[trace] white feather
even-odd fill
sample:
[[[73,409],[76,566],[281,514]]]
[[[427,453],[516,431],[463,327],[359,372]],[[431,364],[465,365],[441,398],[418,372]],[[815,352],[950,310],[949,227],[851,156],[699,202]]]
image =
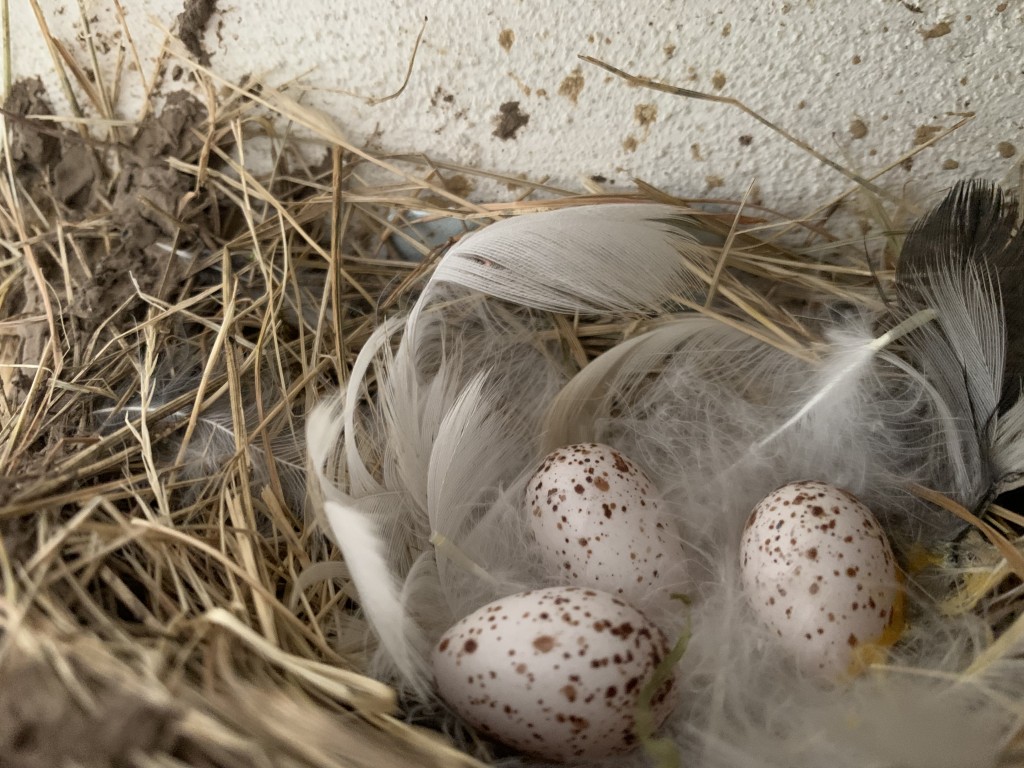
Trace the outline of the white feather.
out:
[[[347,386],[341,414],[342,425],[334,425],[334,432],[325,431],[327,425],[319,424],[308,426],[307,430],[312,429],[323,435],[321,439],[325,440],[331,435],[344,441],[344,449],[342,459],[339,463],[345,468],[344,479],[351,494],[357,497],[380,492],[384,489],[368,468],[363,458],[358,439],[359,432],[356,428],[356,422],[359,411],[358,404],[362,399],[367,375],[378,353],[389,342],[395,328],[385,321],[369,337],[354,362]],[[337,447],[322,443],[320,450],[324,452],[322,458],[326,460],[329,450],[333,451]],[[324,416],[329,412],[317,412]],[[311,454],[314,449],[311,445],[309,449]],[[312,439],[307,432],[307,440]]]
[[[503,593],[513,593],[522,582],[512,574],[522,568],[522,562],[494,560],[487,551],[479,551],[468,541],[474,528],[482,524],[481,517],[499,496],[501,488],[511,483],[534,456],[536,422],[508,419],[500,405],[506,394],[500,391],[487,391],[488,373],[483,371],[463,391],[446,415],[437,434],[428,471],[429,515],[432,535],[439,535],[458,546],[470,559],[477,558],[491,580],[483,581],[474,573],[451,561],[442,548],[436,554],[439,580],[454,612],[460,616],[502,594],[500,583],[511,578],[512,583]],[[509,551],[522,551],[522,541],[516,520],[509,520],[503,535],[507,541],[518,539],[519,547],[508,547]],[[483,523],[491,536],[498,533],[493,524]]]
[[[851,396],[856,396],[863,376],[869,373],[871,365],[878,353],[895,340],[937,317],[936,310],[929,308],[920,311],[878,337],[867,341],[855,337],[843,339],[842,334],[834,333],[831,340],[833,349],[830,358],[817,378],[821,380],[820,385],[790,418],[758,443],[759,447],[763,447],[809,414],[817,407],[827,402],[830,409],[834,409]]]
[[[694,335],[703,332],[712,333],[723,326],[712,320],[697,316],[658,326],[653,330],[618,344],[585,367],[562,389],[551,403],[545,418],[545,452],[568,444],[593,441],[597,440],[595,428],[597,421],[612,408],[614,399],[623,388],[625,381],[638,373],[642,376],[658,368],[664,357]]]
[[[896,520],[925,513],[901,488],[908,479],[944,485],[953,457],[950,443],[941,439],[941,405],[919,373],[901,368],[897,359],[882,351],[863,323],[833,332],[823,365],[815,366],[715,321],[694,316],[670,323],[614,347],[582,370],[553,400],[546,415],[545,448],[584,440],[612,443],[643,464],[665,495],[675,500],[682,535],[696,545],[732,537],[754,503],[775,487],[797,478],[818,477],[850,489]]]
[[[527,307],[565,313],[594,313],[613,312],[633,314],[659,310],[673,294],[695,295],[700,288],[682,259],[707,260],[708,252],[687,229],[687,220],[678,208],[666,205],[625,203],[566,208],[503,220],[463,238],[443,259],[431,279],[436,283],[452,283]]]
[[[390,515],[396,506],[396,498],[383,495],[365,495],[356,499],[339,490],[323,468],[332,462],[344,422],[338,412],[341,403],[327,401],[315,407],[307,423],[307,446],[311,463],[323,501],[323,511],[359,594],[359,602],[390,661],[397,669],[404,683],[419,697],[431,697],[431,676],[426,655],[427,646],[421,630],[410,618],[403,601],[401,584],[390,563],[387,541],[377,520]]]

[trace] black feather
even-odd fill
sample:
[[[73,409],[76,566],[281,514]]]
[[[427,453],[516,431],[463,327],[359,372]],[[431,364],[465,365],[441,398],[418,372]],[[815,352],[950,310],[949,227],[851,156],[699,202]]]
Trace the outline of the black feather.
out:
[[[999,411],[1004,412],[1019,399],[1024,375],[1024,236],[1018,220],[1018,202],[996,186],[983,181],[972,180],[958,183],[938,206],[925,216],[906,237],[897,267],[896,278],[898,298],[907,307],[918,307],[922,304],[921,288],[928,285],[942,269],[959,275],[973,268],[994,286],[997,299],[1001,302],[1006,338],[1005,356]]]

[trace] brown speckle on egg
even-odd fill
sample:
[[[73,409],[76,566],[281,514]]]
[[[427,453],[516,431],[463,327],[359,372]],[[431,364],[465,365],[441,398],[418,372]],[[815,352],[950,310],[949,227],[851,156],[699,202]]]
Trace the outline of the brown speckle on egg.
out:
[[[548,653],[555,647],[555,638],[549,635],[543,635],[534,639],[532,646],[541,653]]]

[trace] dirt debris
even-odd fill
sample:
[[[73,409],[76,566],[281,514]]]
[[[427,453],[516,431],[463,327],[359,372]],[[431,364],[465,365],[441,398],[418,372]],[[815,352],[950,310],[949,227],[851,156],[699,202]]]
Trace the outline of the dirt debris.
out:
[[[79,650],[70,650],[71,668],[61,672],[49,664],[45,652],[33,652],[15,645],[5,656],[0,668],[5,684],[0,696],[0,754],[16,768],[45,768],[60,765],[72,754],[81,765],[130,765],[132,755],[173,739],[173,731],[179,716],[169,694],[159,702],[149,691],[145,691],[120,668],[105,663],[101,671],[95,664],[105,655],[89,654],[92,661],[83,663]],[[91,700],[86,701],[66,683],[68,674],[74,675],[79,685],[87,684]]]
[[[139,290],[158,297],[177,289],[177,261],[156,244],[158,239],[186,244],[193,240],[188,219],[192,211],[178,212],[179,201],[194,187],[194,179],[170,167],[167,157],[196,157],[202,144],[195,130],[207,117],[201,105],[185,92],[170,95],[163,110],[146,118],[128,142],[102,141],[80,130],[26,118],[54,113],[40,81],[32,78],[15,83],[5,104],[12,158],[21,191],[20,226],[32,237],[18,248],[24,267],[16,288],[7,295],[0,320],[5,321],[0,340],[4,363],[19,373],[3,377],[6,404],[13,412],[29,393],[36,365],[52,369],[83,363],[73,359],[51,360],[58,349],[76,349],[102,328],[105,335],[116,334],[136,310]],[[117,239],[95,235],[99,222],[121,234]]]
[[[495,129],[492,134],[504,141],[517,138],[517,131],[529,122],[530,116],[520,111],[520,101],[510,101],[502,104],[499,108],[499,114],[494,117]]]
[[[216,11],[216,0],[185,0],[183,12],[177,16],[178,32],[178,37],[194,57],[204,66],[210,66],[210,57],[203,45],[203,36],[210,19]]]

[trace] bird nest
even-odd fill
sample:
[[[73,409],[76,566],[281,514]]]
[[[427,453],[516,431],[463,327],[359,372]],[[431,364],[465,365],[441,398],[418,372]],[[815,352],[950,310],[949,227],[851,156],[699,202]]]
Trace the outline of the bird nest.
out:
[[[921,202],[888,200],[868,179],[852,179],[849,193],[798,219],[746,201],[682,199],[639,182],[629,194],[609,194],[596,184],[584,194],[412,155],[385,155],[350,142],[328,118],[264,82],[231,83],[182,58],[207,100],[173,95],[132,124],[113,120],[104,86],[69,64],[66,81],[89,101],[77,116],[55,118],[39,82],[18,82],[7,99],[1,214],[5,258],[0,268],[0,467],[0,632],[0,761],[10,766],[306,766],[476,765],[507,753],[442,722],[394,677],[383,682],[370,676],[381,651],[323,508],[306,452],[307,416],[319,401],[349,386],[359,354],[387,319],[412,309],[449,246],[470,231],[519,214],[629,203],[659,203],[679,212],[694,240],[682,263],[700,295],[680,293],[662,307],[628,312],[549,312],[535,330],[570,370],[579,371],[608,351],[682,318],[703,317],[812,368],[827,358],[829,312],[879,317],[891,299],[903,237]],[[1019,618],[1023,565],[1012,501],[971,512],[936,490],[919,489],[927,502],[960,514],[969,522],[962,536],[904,561],[904,568],[944,587],[937,610],[982,628],[970,665],[934,674],[971,684],[1018,653],[1024,628]],[[849,239],[833,234],[829,217],[844,205],[871,223],[873,234]],[[467,180],[507,183],[508,200],[486,204],[466,199]],[[360,398],[372,402],[382,382],[362,371]],[[1004,727],[998,748],[1010,765],[1015,739]],[[312,166],[305,160],[311,143],[326,148],[326,160]],[[257,144],[270,152],[261,170],[248,161]]]

